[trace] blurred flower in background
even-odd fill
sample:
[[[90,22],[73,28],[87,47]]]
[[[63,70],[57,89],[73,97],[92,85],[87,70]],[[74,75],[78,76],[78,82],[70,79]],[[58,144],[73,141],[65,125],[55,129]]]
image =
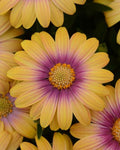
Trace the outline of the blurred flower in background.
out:
[[[37,147],[32,144],[28,142],[24,142],[20,144],[21,150],[31,150],[29,149],[36,150],[53,150],[51,149],[56,150],[72,150],[72,143],[68,135],[59,133],[60,132],[56,132],[55,134],[54,132],[52,147],[51,146],[49,142],[42,136],[41,136],[39,140],[37,136],[35,138],[37,145]]]
[[[120,107],[120,79],[119,79],[116,84],[115,89],[111,86],[105,86],[107,87],[109,91],[109,95],[104,98],[106,103],[106,105],[105,109],[101,112],[97,112],[93,111],[92,114],[92,123],[88,126],[83,126],[79,123],[75,124],[72,126],[70,131],[73,136],[80,139],[80,140],[76,142],[73,148],[73,150],[81,150],[96,149],[94,150],[102,149],[109,150],[107,149],[115,150],[119,150],[120,148]]]
[[[48,27],[50,23],[50,21],[57,27],[62,25],[64,21],[64,13],[71,15],[72,15],[76,12],[76,8],[75,3],[78,4],[82,5],[87,1],[85,0],[11,0],[1,0],[0,3],[0,13],[1,15],[5,13],[12,8],[10,16],[10,19],[11,25],[15,27],[16,28],[21,27],[19,26],[23,25],[23,27],[27,29],[31,27],[34,23],[36,19],[37,18],[42,27]]]
[[[101,84],[109,82],[113,79],[113,74],[109,71],[105,69],[101,69],[108,64],[109,60],[108,56],[105,52],[95,53],[96,49],[97,50],[99,43],[97,39],[95,38],[86,39],[86,35],[79,32],[73,34],[70,40],[66,28],[62,27],[56,31],[55,40],[46,32],[42,32],[33,34],[30,40],[25,40],[22,42],[22,46],[25,51],[20,51],[15,54],[15,59],[19,66],[11,68],[8,72],[8,77],[16,80],[23,81],[23,82],[17,84],[12,88],[10,92],[13,97],[17,97],[15,104],[17,107],[22,108],[32,106],[30,113],[31,117],[35,120],[40,119],[40,123],[43,128],[45,128],[50,124],[51,130],[56,130],[60,128],[66,131],[70,126],[72,122],[73,113],[79,122],[80,121],[83,125],[87,125],[90,123],[91,119],[90,109],[99,111],[103,109],[105,105],[104,101],[99,96],[107,95],[109,91]]]
[[[111,8],[112,8],[112,10],[106,11],[104,13],[106,21],[108,25],[108,27],[110,27],[114,25],[120,21],[120,8],[119,10],[120,6],[120,0],[106,0],[108,1],[102,0],[94,0],[94,2],[96,2],[107,5],[108,6]],[[117,41],[118,44],[120,44],[120,33],[118,32],[116,41]]]

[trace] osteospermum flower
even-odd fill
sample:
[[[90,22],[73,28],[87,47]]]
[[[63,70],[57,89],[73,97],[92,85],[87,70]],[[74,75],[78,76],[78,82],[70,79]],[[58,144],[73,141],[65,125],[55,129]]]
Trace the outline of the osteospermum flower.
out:
[[[40,118],[40,123],[42,127],[46,127],[51,123],[51,129],[55,130],[59,128],[66,130],[70,127],[72,120],[72,112],[80,122],[85,125],[90,123],[91,117],[89,109],[98,110],[102,110],[105,105],[103,100],[98,95],[108,95],[108,90],[101,84],[111,81],[113,78],[113,74],[109,71],[105,69],[100,69],[103,67],[110,61],[107,54],[102,52],[94,54],[99,44],[97,38],[91,38],[86,40],[86,35],[78,32],[74,34],[70,39],[66,28],[62,27],[57,30],[55,37],[55,42],[49,34],[43,31],[43,32],[33,34],[31,40],[26,40],[22,42],[22,46],[25,51],[17,52],[15,55],[15,59],[19,66],[15,67],[8,71],[8,77],[16,80],[23,81],[12,88],[10,93],[13,97],[17,97],[15,103],[17,107],[22,108],[32,105],[30,116],[35,120]]]
[[[22,136],[15,131],[11,132],[13,133],[6,131],[5,130],[4,124],[1,120],[0,122],[0,150],[15,150],[19,147],[21,142],[22,142],[23,138],[23,136]]]
[[[120,79],[119,79],[116,84],[115,89],[111,86],[107,86],[107,87],[109,91],[109,95],[105,97],[106,105],[105,109],[101,112],[93,112],[92,123],[88,126],[84,127],[79,124],[79,123],[72,126],[71,129],[71,134],[77,138],[78,138],[82,139],[75,143],[73,150],[97,150],[99,149],[104,150],[119,150],[120,148]]]
[[[21,28],[19,29],[15,29],[12,27],[11,26],[9,19],[9,11],[7,14],[0,16],[0,52],[1,50],[4,51],[15,52],[19,50],[21,50],[21,46],[20,44],[22,40],[18,38],[15,37],[22,35],[24,33],[22,29]]]
[[[30,117],[29,114],[29,110],[28,108],[24,109],[22,109],[16,108],[14,103],[15,99],[16,98],[11,97],[9,93],[8,93],[4,95],[0,95],[0,127],[2,123],[4,125],[4,129],[5,131],[10,133],[12,134],[16,131],[18,135],[19,132],[19,134],[28,138],[34,138],[34,137],[36,133],[36,125]],[[0,131],[0,137],[2,136]]]
[[[108,27],[110,27],[114,25],[120,21],[120,8],[119,10],[120,6],[120,0],[109,0],[109,2],[107,3],[103,2],[99,0],[93,0],[96,2],[104,4],[110,7],[111,8],[113,9],[109,11],[105,11],[104,13],[106,21],[108,25]],[[117,43],[120,44],[119,39],[120,39],[119,34],[118,32],[117,39]]]
[[[40,24],[44,27],[48,27],[50,22],[50,21],[56,26],[60,26],[63,24],[64,18],[64,13],[71,15],[73,15],[76,11],[75,3],[83,5],[86,1],[87,0],[12,0],[12,3],[11,0],[1,0],[0,3],[0,14],[4,14],[5,13],[12,8],[10,17],[10,21],[13,27],[14,26],[16,28],[20,27],[22,24],[24,28],[29,28],[32,26],[36,19],[37,18]]]
[[[54,132],[52,147],[51,146],[49,142],[42,136],[41,136],[39,140],[37,137],[37,135],[35,138],[37,146],[37,147],[32,144],[28,142],[24,142],[20,144],[21,150],[31,150],[29,149],[36,150],[72,150],[72,143],[68,135],[64,134],[63,134],[56,132],[55,134]]]

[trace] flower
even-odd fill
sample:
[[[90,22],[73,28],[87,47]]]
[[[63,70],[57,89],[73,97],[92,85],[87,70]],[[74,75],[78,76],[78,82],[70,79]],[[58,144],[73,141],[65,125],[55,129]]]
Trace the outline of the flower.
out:
[[[95,3],[100,3],[104,5],[107,5],[114,1],[115,0],[94,0]]]
[[[112,10],[106,11],[104,13],[105,17],[108,27],[110,27],[114,25],[120,21],[120,8],[119,10],[120,6],[120,0],[109,0],[109,2],[108,3],[97,0],[93,0],[96,2],[104,4],[110,7],[111,9],[112,7]],[[119,39],[119,32],[117,38],[117,43],[120,44]]]
[[[64,21],[64,13],[71,15],[73,15],[76,11],[75,3],[83,5],[86,1],[87,0],[12,0],[12,3],[11,0],[1,0],[0,3],[0,14],[4,14],[5,13],[12,8],[10,16],[10,21],[13,27],[14,26],[16,28],[21,27],[19,26],[23,25],[23,27],[27,29],[31,27],[37,18],[42,27],[48,27],[50,23],[50,21],[57,27],[62,25]]]
[[[15,51],[21,50],[21,45],[19,44],[23,41],[22,40],[18,38],[14,38],[21,35],[24,33],[22,28],[16,29],[15,29],[10,25],[9,16],[9,12],[4,15],[0,16],[0,52],[2,49],[2,51],[17,52]]]
[[[120,44],[120,28],[117,35],[117,43]]]
[[[0,150],[15,150],[19,147],[21,142],[22,142],[23,138],[23,136],[22,136],[15,131],[11,133],[4,130],[4,125],[2,121],[0,121]]]
[[[16,108],[14,102],[15,100],[16,99],[11,96],[10,96],[9,92],[5,95],[0,95],[0,126],[3,126],[4,125],[4,129],[5,131],[11,133],[9,134],[19,134],[25,137],[30,138],[34,138],[34,137],[36,133],[36,125],[30,117],[29,114],[29,108],[22,109]],[[16,131],[18,133],[13,133]],[[7,88],[8,89],[10,86]],[[0,135],[1,137],[1,132]],[[3,125],[1,125],[2,123]],[[19,135],[15,135],[17,136]]]
[[[21,108],[32,106],[30,113],[31,117],[35,120],[40,118],[40,123],[43,128],[47,127],[50,124],[52,130],[56,130],[59,128],[66,130],[70,127],[72,120],[72,112],[80,122],[85,125],[90,123],[91,119],[90,109],[97,110],[102,110],[105,105],[104,101],[99,97],[102,95],[107,95],[109,90],[101,84],[113,80],[113,74],[109,71],[105,69],[101,69],[109,62],[108,54],[102,52],[100,53],[95,53],[99,43],[96,38],[91,38],[86,41],[86,35],[78,32],[74,34],[69,41],[69,36],[67,31],[65,27],[60,27],[57,31],[55,37],[55,42],[53,39],[47,32],[42,32],[33,34],[31,40],[25,40],[21,43],[23,48],[26,51],[20,51],[15,54],[15,59],[19,66],[13,68],[8,71],[7,75],[11,78],[16,80],[23,81],[13,87],[10,92],[13,97],[16,97],[15,106]]]
[[[63,134],[56,132],[55,134],[54,132],[53,141],[52,148],[51,146],[47,140],[42,136],[41,136],[39,140],[36,135],[35,139],[37,144],[37,147],[32,144],[28,142],[24,142],[20,144],[21,150],[29,150],[31,148],[33,150],[52,150],[50,149],[57,150],[72,150],[72,143],[68,135],[64,134]]]
[[[109,95],[105,97],[106,106],[104,110],[101,112],[94,112],[93,110],[92,123],[88,126],[84,127],[78,123],[72,126],[70,131],[73,136],[77,138],[79,138],[82,140],[77,141],[75,144],[73,149],[76,150],[86,150],[90,149],[95,150],[101,149],[110,150],[119,150],[120,148],[120,107],[120,79],[119,79],[116,84],[115,89],[111,86],[108,85],[107,87],[109,91]]]

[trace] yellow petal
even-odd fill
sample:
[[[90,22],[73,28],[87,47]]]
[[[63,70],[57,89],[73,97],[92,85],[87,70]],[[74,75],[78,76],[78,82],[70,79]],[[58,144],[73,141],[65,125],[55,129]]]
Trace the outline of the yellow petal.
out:
[[[13,134],[14,130],[10,123],[9,124],[9,120],[6,118],[4,118],[4,127],[5,131],[7,131],[12,134]]]
[[[4,0],[6,1],[2,0],[0,2],[0,15],[4,14],[5,13],[17,4],[19,0],[11,0],[13,1],[9,0]]]
[[[49,98],[48,96],[44,102],[43,108],[42,109],[40,117],[40,123],[43,128],[46,128],[51,122],[52,121],[55,114],[57,105],[57,101],[58,101],[55,95],[53,96],[50,95]]]
[[[87,60],[94,54],[98,47],[99,43],[97,39],[95,38],[91,38],[87,40],[85,42],[79,46],[76,52],[76,56],[78,59],[79,60],[82,62],[85,62]]]
[[[84,78],[88,79],[92,81],[95,81],[99,83],[106,83],[112,81],[114,77],[113,73],[111,71],[104,69],[97,69],[95,70],[89,71],[85,73]]]
[[[66,143],[65,139],[63,135],[57,132],[55,134],[54,132],[53,141],[53,150],[67,150],[66,147]]]
[[[31,27],[35,21],[36,19],[35,8],[34,4],[35,6],[35,1],[33,0],[29,0],[31,1],[25,1],[22,12],[22,17],[23,27],[27,29]]]
[[[21,150],[38,150],[38,148],[32,144],[27,142],[24,142],[20,144],[20,146]]]
[[[35,137],[36,143],[37,145],[39,150],[52,150],[51,147],[51,146],[47,140],[42,136],[41,136],[39,140],[37,137],[38,136]]]
[[[64,150],[73,150],[73,146],[71,140],[68,135],[64,134],[63,133],[64,140],[65,138],[66,145],[66,149]]]
[[[70,39],[70,50],[69,51],[74,53],[78,48],[79,46],[83,44],[86,40],[86,35],[79,32],[77,32],[73,34]]]
[[[6,150],[8,146],[8,144],[9,144],[11,139],[11,135],[7,132],[6,131],[2,131],[0,134],[0,150]]]
[[[87,126],[81,125],[80,123],[76,123],[75,125],[74,123],[70,129],[70,132],[72,135],[73,136],[76,138],[80,138],[79,139],[92,135],[94,135],[96,133],[97,133],[98,130],[101,130],[94,124],[90,124]]]
[[[60,1],[56,0],[52,0],[53,2],[56,6],[57,7],[64,12],[70,15],[72,15],[76,12],[76,8],[73,2],[73,0],[58,0]]]
[[[120,105],[120,79],[116,82],[115,89],[115,96],[116,100]]]
[[[96,150],[102,146],[104,141],[103,142],[103,137],[102,137],[95,135],[91,135],[93,136],[89,136],[84,138],[80,140],[75,143],[73,149],[76,150]]]
[[[119,29],[117,36],[117,43],[120,44],[120,31]]]
[[[39,64],[32,59],[25,51],[17,51],[19,52],[15,53],[14,58],[16,62],[20,65],[28,66],[32,68],[35,67],[33,68],[39,69]]]
[[[63,95],[62,94],[58,102],[57,115],[57,119],[59,126],[62,130],[67,130],[70,126],[72,122],[72,111],[70,102],[67,97],[66,97]]]
[[[0,43],[0,46],[3,51],[15,52],[22,49],[21,45],[19,44],[23,41],[21,39],[13,38],[15,39],[11,39]]]
[[[19,28],[22,24],[22,12],[24,4],[24,0],[20,0],[11,11],[10,16],[10,21],[11,25],[15,27],[15,28]]]
[[[62,25],[64,21],[64,15],[62,11],[56,7],[52,1],[50,1],[50,9],[51,17],[50,15],[51,19],[51,22],[57,27],[62,26]]]
[[[49,36],[51,35],[46,32],[42,31],[43,32],[40,32],[39,36],[47,53],[50,57],[53,56],[55,56],[56,55],[55,42],[53,38],[51,37],[53,36]]]
[[[82,105],[84,104],[79,103],[81,102],[75,99],[74,98],[71,102],[72,110],[75,116],[80,123],[84,125],[88,125],[90,123],[91,119],[91,115],[88,109],[84,106]]]
[[[74,3],[83,5],[84,3],[85,5],[86,0],[73,0]]]
[[[104,106],[105,108],[105,104],[104,100],[103,100],[98,96],[94,93],[89,90],[84,90],[80,89],[82,90],[78,91],[77,90],[76,97],[80,102],[86,106],[91,109],[100,111],[103,110]]]
[[[38,80],[40,76],[39,75],[39,71],[37,70],[31,69],[30,67],[22,66],[18,66],[16,67],[15,67],[9,70],[7,74],[8,77],[13,79],[23,81],[23,80],[26,81],[32,81],[30,80],[34,81],[37,81]]]
[[[109,58],[107,53],[101,52],[97,52],[99,53],[95,53],[89,60],[84,63],[84,66],[87,67],[92,68],[96,68],[96,69],[105,67],[109,62],[110,59]]]
[[[0,134],[4,129],[4,125],[3,121],[0,120]]]
[[[9,12],[5,14],[0,16],[0,36],[6,32],[11,26],[9,20]]]
[[[36,16],[40,24],[44,27],[48,27],[50,22],[50,13],[49,0],[39,0],[35,1],[35,6]]]
[[[56,48],[58,52],[61,56],[67,54],[67,53],[69,49],[69,36],[66,28],[65,27],[61,27],[56,31],[55,40]]]
[[[57,119],[57,113],[55,113],[54,117],[50,125],[50,129],[54,131],[56,131],[60,128],[59,127]]]
[[[0,42],[4,41],[5,40],[11,39],[18,36],[22,35],[24,32],[22,28],[17,29],[11,28],[1,36],[0,37]]]
[[[34,120],[36,120],[40,118],[41,111],[43,107],[44,102],[46,98],[45,96],[42,100],[37,103],[33,104],[30,111],[30,117]]]
[[[19,147],[21,142],[22,142],[23,138],[23,136],[22,136],[16,132],[15,131],[12,135],[12,138],[10,144],[8,146],[7,150],[15,150]]]
[[[34,138],[36,133],[36,131],[33,125],[36,123],[33,123],[32,119],[30,118],[28,114],[21,112],[15,111],[14,115],[10,116],[9,115],[9,119],[8,117],[9,121],[13,127],[17,132],[23,136],[27,137],[28,138]]]
[[[0,86],[1,84],[0,89],[0,94],[5,95],[9,92],[9,83],[5,81],[1,80],[0,81]]]
[[[28,40],[24,40],[21,44],[23,48],[27,53],[30,57],[31,57],[36,61],[39,63],[42,61],[47,59],[47,56],[45,52],[36,42]]]

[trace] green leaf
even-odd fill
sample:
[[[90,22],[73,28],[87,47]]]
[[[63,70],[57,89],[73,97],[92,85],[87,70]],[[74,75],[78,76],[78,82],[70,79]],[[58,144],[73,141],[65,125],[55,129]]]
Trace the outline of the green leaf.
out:
[[[41,128],[40,123],[37,123],[37,136],[39,140],[42,135],[42,126]]]

